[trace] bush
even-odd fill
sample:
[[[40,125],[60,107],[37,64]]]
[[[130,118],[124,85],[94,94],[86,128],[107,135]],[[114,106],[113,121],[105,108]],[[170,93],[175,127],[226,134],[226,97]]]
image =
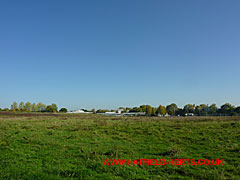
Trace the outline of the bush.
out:
[[[69,111],[65,108],[61,108],[59,111],[60,112],[62,112],[65,113]]]

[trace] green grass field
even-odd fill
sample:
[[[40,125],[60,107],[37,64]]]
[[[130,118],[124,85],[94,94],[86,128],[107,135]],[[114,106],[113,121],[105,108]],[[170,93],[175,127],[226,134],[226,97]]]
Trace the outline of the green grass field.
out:
[[[114,179],[240,179],[240,117],[188,117],[182,118],[140,117],[108,117],[97,115],[66,114],[0,113],[0,179]],[[175,158],[194,159],[223,159],[223,166],[189,166],[185,165],[179,166],[168,165],[162,166],[150,166],[146,165],[138,166],[104,166],[102,160],[111,158],[128,159],[171,159]]]

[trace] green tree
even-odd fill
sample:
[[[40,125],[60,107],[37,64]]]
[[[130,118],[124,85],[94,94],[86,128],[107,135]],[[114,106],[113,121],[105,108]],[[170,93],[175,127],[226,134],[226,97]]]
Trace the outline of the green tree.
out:
[[[217,104],[213,104],[209,106],[209,114],[211,115],[215,115],[216,114],[218,109],[216,105]]]
[[[175,115],[178,109],[177,105],[174,103],[171,104],[166,107],[166,109],[168,114],[173,116],[174,115]]]
[[[132,110],[131,108],[129,112],[142,112],[141,108],[139,107],[133,107]]]
[[[204,104],[201,104],[200,107],[200,115],[204,116],[208,115],[208,110],[209,112],[208,108],[208,105]]]
[[[236,113],[240,114],[240,106],[238,106],[235,110]]]
[[[194,113],[195,107],[196,106],[192,104],[189,104],[185,105],[183,109],[185,113]]]
[[[177,112],[175,113],[176,115],[185,116],[184,110],[182,108],[178,108]]]
[[[52,104],[51,106],[52,106],[54,112],[57,112],[58,110],[58,108],[56,104]]]
[[[41,102],[40,101],[37,105],[39,113],[40,112],[44,112],[46,109],[46,105]]]
[[[140,106],[141,112],[147,112],[147,105],[142,105]]]
[[[157,113],[163,116],[166,115],[166,107],[162,105],[158,105],[160,106],[157,108]]]
[[[53,105],[48,105],[46,108],[46,112],[54,112],[55,109],[51,106]]]
[[[24,109],[28,111],[31,111],[32,109],[32,104],[30,102],[26,102],[28,103],[25,103]]]
[[[24,106],[25,106],[24,102],[20,102],[19,107],[20,110],[24,110]]]
[[[64,113],[68,112],[69,111],[65,108],[62,108],[58,111]]]
[[[201,108],[198,104],[197,106],[195,106],[194,114],[200,116],[201,112]]]
[[[130,107],[126,107],[126,112],[128,112],[132,109]]]
[[[157,115],[157,108],[153,107],[152,108],[152,114],[150,115],[155,116]]]
[[[18,109],[18,105],[17,102],[13,102],[12,106],[11,104],[11,109],[14,110]]]
[[[146,105],[146,115],[151,116],[152,114],[152,107],[150,105]]]
[[[103,109],[99,109],[95,112],[98,113],[104,113],[109,111],[110,110]]]
[[[35,102],[34,104],[33,102],[32,106],[32,110],[33,112],[37,112],[38,110],[38,108]]]
[[[225,104],[221,106],[220,111],[221,114],[227,115],[231,115],[232,111],[233,113],[235,109],[234,106],[233,106],[229,103],[225,103]]]

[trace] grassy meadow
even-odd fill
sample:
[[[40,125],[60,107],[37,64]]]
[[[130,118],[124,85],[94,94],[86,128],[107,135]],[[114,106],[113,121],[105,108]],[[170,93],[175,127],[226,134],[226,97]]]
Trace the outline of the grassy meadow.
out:
[[[80,179],[199,179],[240,179],[240,117],[172,117],[167,118],[157,117],[109,117],[91,114],[59,114],[37,113],[20,113],[0,112],[0,179]],[[188,165],[176,166],[169,165],[161,166],[150,166],[146,165],[138,166],[104,166],[102,160],[111,158],[128,159],[171,159],[175,158],[194,159],[223,159],[223,166],[186,166]]]

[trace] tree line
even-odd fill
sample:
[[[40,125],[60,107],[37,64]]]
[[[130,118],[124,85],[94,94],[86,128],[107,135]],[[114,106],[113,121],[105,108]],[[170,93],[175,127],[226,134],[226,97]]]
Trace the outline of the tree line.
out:
[[[174,103],[171,104],[166,106],[160,105],[157,107],[153,107],[150,105],[142,105],[138,107],[129,108],[129,107],[123,108],[125,107],[121,107],[118,109],[121,109],[123,113],[128,112],[144,112],[149,116],[156,116],[160,115],[163,116],[167,115],[174,116],[187,116],[191,115],[202,116],[235,116],[240,115],[240,106],[236,107],[228,103],[223,104],[220,108],[216,106],[216,104],[209,105],[207,104],[199,104],[201,105],[189,104],[186,105],[182,108],[180,108]],[[95,112],[99,113],[103,113],[109,111],[109,110],[107,110],[100,109]],[[114,110],[110,110],[111,111],[113,111]]]
[[[201,105],[189,104],[186,105],[182,108],[179,107],[174,103],[171,104],[166,106],[160,105],[157,107],[153,107],[150,105],[142,105],[138,107],[132,107],[134,108],[126,107],[119,107],[122,111],[124,113],[128,112],[132,113],[137,112],[143,112],[148,116],[159,116],[157,115],[163,116],[167,115],[174,116],[186,116],[190,115],[201,116],[236,116],[240,115],[240,106],[236,107],[229,103],[226,103],[219,107],[216,106],[216,104],[209,105],[207,104],[199,104]],[[69,111],[66,108],[62,108],[58,111],[58,108],[56,104],[46,105],[41,102],[37,103],[25,102],[27,103],[21,102],[18,104],[17,102],[13,102],[10,109],[6,108],[4,109],[0,109],[2,111],[11,111],[32,112],[65,112]],[[93,110],[83,110],[87,112],[100,113],[110,112],[109,111],[115,112],[116,110],[99,109],[95,111],[95,109],[91,109]]]
[[[21,102],[18,104],[17,102],[13,102],[10,109],[6,108],[4,109],[0,109],[2,111],[12,111],[17,112],[15,111],[28,112],[58,112],[58,109],[57,105],[53,103],[54,104],[49,105],[46,105],[41,102],[37,103],[38,104],[29,102],[23,103],[25,102]],[[65,108],[61,108],[59,111],[60,112],[67,112],[67,109]]]

